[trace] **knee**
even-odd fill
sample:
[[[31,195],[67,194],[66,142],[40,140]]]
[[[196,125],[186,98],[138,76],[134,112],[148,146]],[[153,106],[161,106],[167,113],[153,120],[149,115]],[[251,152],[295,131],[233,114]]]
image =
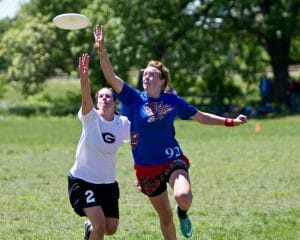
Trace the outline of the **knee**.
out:
[[[175,195],[175,198],[177,202],[183,210],[184,209],[188,209],[190,206],[192,202],[193,196],[191,192],[187,192],[189,193],[179,193]]]
[[[116,233],[118,226],[119,225],[115,225],[111,226],[113,225],[108,225],[106,228],[105,236],[106,235],[112,235]]]

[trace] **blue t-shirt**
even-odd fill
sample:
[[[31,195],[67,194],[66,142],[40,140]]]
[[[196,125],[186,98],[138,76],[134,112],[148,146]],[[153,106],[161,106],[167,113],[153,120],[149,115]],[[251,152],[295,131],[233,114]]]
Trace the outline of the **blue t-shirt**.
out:
[[[175,137],[174,121],[177,115],[184,120],[188,119],[196,114],[198,110],[180,97],[173,94],[163,93],[161,94],[160,98],[154,98],[148,97],[146,92],[142,92],[124,83],[122,91],[118,94],[115,95],[117,99],[122,102],[121,114],[127,116],[131,123],[131,146],[135,164],[149,166],[157,165],[180,157],[182,153],[181,149]]]

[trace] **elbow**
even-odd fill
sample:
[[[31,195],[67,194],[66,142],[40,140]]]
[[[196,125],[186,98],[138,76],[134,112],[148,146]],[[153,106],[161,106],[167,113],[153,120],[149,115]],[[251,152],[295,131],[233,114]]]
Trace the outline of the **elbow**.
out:
[[[200,123],[204,123],[204,116],[202,112],[198,111],[192,118],[194,120]]]

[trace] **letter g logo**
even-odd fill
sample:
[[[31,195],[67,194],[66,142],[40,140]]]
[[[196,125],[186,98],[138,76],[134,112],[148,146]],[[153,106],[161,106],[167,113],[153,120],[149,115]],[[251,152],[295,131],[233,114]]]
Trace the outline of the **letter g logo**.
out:
[[[114,143],[116,139],[116,138],[113,134],[106,132],[107,133],[102,133],[102,137],[105,142],[108,143]]]

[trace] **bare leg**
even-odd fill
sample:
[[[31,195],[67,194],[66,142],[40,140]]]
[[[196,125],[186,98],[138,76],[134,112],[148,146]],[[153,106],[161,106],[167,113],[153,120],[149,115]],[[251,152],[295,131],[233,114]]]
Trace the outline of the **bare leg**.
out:
[[[187,238],[191,237],[192,235],[192,224],[186,212],[188,211],[191,205],[193,196],[192,195],[190,182],[188,173],[184,170],[180,169],[174,171],[171,175],[169,179],[170,184],[173,189],[175,199],[177,202],[178,206],[176,210],[177,212],[178,218],[179,216],[180,229],[183,235]]]
[[[114,235],[112,234],[116,233],[118,227],[119,221],[119,219],[115,218],[108,218],[107,216],[106,221],[106,228],[105,235]]]
[[[171,175],[169,179],[170,186],[172,187],[175,199],[179,206],[181,210],[187,211],[190,207],[192,202],[192,198],[193,198],[191,190],[191,186],[188,173],[184,170],[180,169],[174,171]]]
[[[94,206],[96,207],[85,208],[83,209],[86,215],[89,219],[92,225],[92,228],[89,240],[103,240],[104,238],[104,234],[106,231],[106,222],[104,214],[101,207],[99,206]]]
[[[168,196],[167,190],[158,196],[153,197],[149,197],[149,199],[156,210],[159,216],[161,229],[165,240],[176,240],[176,231],[173,220],[173,215]]]

